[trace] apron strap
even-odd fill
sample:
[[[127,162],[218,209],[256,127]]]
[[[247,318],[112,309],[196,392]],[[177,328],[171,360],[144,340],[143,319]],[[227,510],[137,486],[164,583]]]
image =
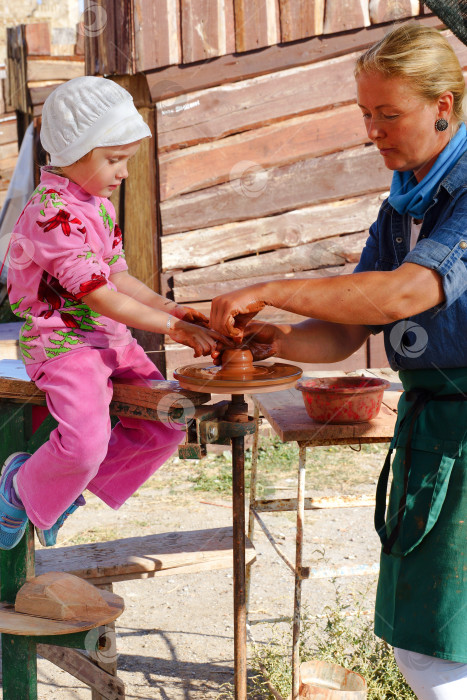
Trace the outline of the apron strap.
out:
[[[406,453],[404,463],[404,474],[403,491],[398,507],[396,524],[388,536],[386,525],[386,503],[387,489],[393,448],[389,449],[381,472],[378,481],[376,493],[375,522],[375,528],[381,540],[384,554],[390,554],[399,534],[405,512],[412,455],[412,437],[416,421],[428,402],[434,398],[433,394],[426,390],[415,390],[406,393],[406,399],[415,403],[399,425],[395,438],[410,417],[410,422],[406,446]]]

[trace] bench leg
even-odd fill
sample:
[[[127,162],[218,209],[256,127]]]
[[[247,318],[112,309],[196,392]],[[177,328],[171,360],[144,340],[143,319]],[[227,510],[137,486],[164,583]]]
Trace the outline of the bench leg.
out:
[[[100,635],[99,640],[99,647],[101,651],[89,655],[95,665],[102,669],[112,676],[117,676],[117,662],[116,639],[115,623],[113,622],[103,627],[99,628]],[[92,700],[107,700],[104,696],[96,690],[92,688]],[[102,584],[98,587],[113,593],[113,586],[110,582],[109,584]]]
[[[22,636],[6,634],[2,634],[2,662],[3,674],[2,683],[4,700],[37,700],[37,666],[36,643],[33,637]]]

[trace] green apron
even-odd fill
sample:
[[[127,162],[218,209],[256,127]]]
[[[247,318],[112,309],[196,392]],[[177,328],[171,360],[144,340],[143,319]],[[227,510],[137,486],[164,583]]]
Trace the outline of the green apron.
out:
[[[467,400],[467,369],[401,371],[400,375],[405,391],[399,402],[396,429],[391,445],[395,452],[392,465],[393,479],[386,517],[384,468],[377,489],[375,522],[383,543],[375,613],[375,633],[393,646],[467,664]],[[449,394],[448,400],[439,399]]]

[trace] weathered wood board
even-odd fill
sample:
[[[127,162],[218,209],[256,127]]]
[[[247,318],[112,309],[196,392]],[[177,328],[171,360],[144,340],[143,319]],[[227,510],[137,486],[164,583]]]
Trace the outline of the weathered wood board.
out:
[[[325,0],[279,0],[281,28],[281,38],[282,42],[287,42],[322,34],[324,26],[324,16]]]
[[[369,142],[363,122],[360,109],[354,104],[344,107],[286,120],[282,120],[272,125],[255,129],[218,140],[161,154],[159,161],[160,169],[160,196],[162,201],[180,194],[201,189],[233,179],[241,163],[257,168],[266,168],[283,165],[305,159],[319,156],[361,145]]]
[[[197,531],[164,533],[97,543],[50,549],[42,549],[36,552],[36,572],[40,573],[56,570],[58,562],[61,570],[86,579],[96,585],[112,582],[157,576],[232,567],[233,553],[232,527],[224,527]],[[255,551],[253,546],[247,539],[246,550],[247,563],[255,560]]]
[[[249,256],[225,263],[174,274],[174,286],[192,285],[203,282],[208,278],[211,282],[231,279],[242,280],[247,280],[251,277],[268,274],[284,274],[291,272],[358,262],[360,255],[368,235],[365,231],[344,236],[338,236],[288,249],[282,249],[255,256]]]
[[[183,63],[189,63],[235,52],[235,38],[233,0],[181,0],[181,30]]]
[[[333,105],[349,103],[355,101],[355,85],[353,71],[356,55],[352,54],[319,63],[281,71],[188,94],[158,103],[158,147],[161,152],[181,146],[187,146],[225,137],[230,134],[239,132],[273,123],[278,119],[295,117]]]
[[[236,51],[241,52],[248,51],[278,43],[280,40],[280,35],[278,19],[278,10],[275,0],[234,0]]]
[[[355,29],[363,26],[367,26],[370,24],[368,4],[368,0],[326,0],[324,24],[324,34]]]
[[[182,268],[204,267],[223,262],[230,259],[257,253],[292,247],[331,237],[368,229],[375,219],[386,193],[340,200],[325,204],[308,207],[268,217],[241,222],[236,222],[162,237],[162,270]]]
[[[385,167],[382,159],[375,147],[359,147],[338,153],[297,162],[289,165],[269,169],[245,167],[244,172],[240,167],[236,178],[229,182],[214,186],[198,192],[186,194],[161,203],[162,226],[165,233],[174,233],[209,227],[235,221],[259,218],[328,201],[365,195],[386,190],[390,185],[391,174]]]

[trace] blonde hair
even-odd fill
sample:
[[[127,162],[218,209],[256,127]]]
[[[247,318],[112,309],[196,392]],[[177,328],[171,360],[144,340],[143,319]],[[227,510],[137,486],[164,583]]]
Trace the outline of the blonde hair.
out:
[[[388,77],[400,77],[409,81],[415,92],[427,101],[432,103],[445,93],[450,91],[453,95],[453,116],[458,122],[464,119],[463,104],[466,89],[462,70],[456,55],[446,38],[437,30],[412,22],[397,26],[382,39],[371,47],[357,59],[354,72],[355,78],[362,72],[369,73],[376,72]]]
[[[62,167],[58,166],[50,166],[49,168],[49,172],[51,172],[55,174],[63,177],[64,176],[64,172]],[[89,159],[91,158],[94,149],[93,149],[87,153],[76,161],[74,162],[78,163],[81,162],[85,162]],[[50,159],[50,154],[47,154],[49,159]],[[76,163],[74,163],[70,165],[74,165]],[[63,167],[67,167],[69,166],[65,166]]]

